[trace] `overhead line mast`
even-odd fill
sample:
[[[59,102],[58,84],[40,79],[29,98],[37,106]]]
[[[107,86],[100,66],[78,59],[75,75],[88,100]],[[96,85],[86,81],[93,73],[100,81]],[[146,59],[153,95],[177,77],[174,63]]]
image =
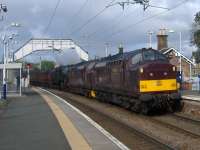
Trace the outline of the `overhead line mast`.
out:
[[[126,5],[128,5],[139,4],[143,6],[144,11],[149,7],[151,7],[163,9],[167,9],[169,8],[158,6],[152,5],[150,4],[150,0],[125,0],[127,1],[116,2],[109,5],[109,7],[112,6],[116,5],[120,5],[124,11]]]
[[[75,30],[71,32],[70,36],[71,35],[76,34],[79,32],[86,26],[91,22],[94,20],[100,15],[107,9],[110,7],[114,6],[115,5],[120,5],[124,10],[125,6],[125,5],[134,4],[138,4],[143,5],[144,12],[148,7],[153,7],[163,9],[165,9],[170,10],[167,8],[158,6],[154,6],[150,4],[149,0],[129,0],[118,2],[115,1],[117,0],[113,0],[101,10],[95,15],[93,16],[89,19],[81,26]]]
[[[148,20],[150,20],[154,18],[164,14],[175,9],[189,1],[190,0],[182,0],[182,1],[173,7],[169,8],[169,10],[166,10],[161,12],[145,18],[140,20],[139,21],[132,24],[126,26],[122,28],[117,31],[112,33],[109,35],[108,36],[109,38],[113,37],[113,36],[125,31],[129,30],[134,26],[144,22]]]

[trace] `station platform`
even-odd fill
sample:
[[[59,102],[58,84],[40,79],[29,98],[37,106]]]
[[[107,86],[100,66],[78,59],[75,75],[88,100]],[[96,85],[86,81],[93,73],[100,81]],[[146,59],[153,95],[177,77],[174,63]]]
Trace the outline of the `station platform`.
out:
[[[39,88],[33,88],[26,91],[23,96],[19,97],[11,97],[8,99],[9,103],[7,108],[3,110],[0,114],[0,150],[46,150],[44,149],[53,150],[68,150],[72,149],[77,150],[104,150],[121,150],[119,149],[127,150],[128,148],[106,131],[100,126],[82,112],[59,97],[49,92]]]
[[[182,99],[195,101],[199,101],[200,103],[200,92],[198,91],[183,91],[181,92],[182,96]]]

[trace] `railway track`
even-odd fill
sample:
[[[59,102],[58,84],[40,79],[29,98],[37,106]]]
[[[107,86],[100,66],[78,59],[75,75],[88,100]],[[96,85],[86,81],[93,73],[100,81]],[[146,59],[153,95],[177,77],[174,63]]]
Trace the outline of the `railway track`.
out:
[[[187,122],[192,122],[190,123],[195,124],[199,126],[200,126],[200,120],[191,118],[191,117],[186,116],[182,114],[178,114],[176,113],[172,115],[172,116],[180,119]]]
[[[127,126],[126,127],[126,128],[130,128],[130,131],[131,129],[134,133],[135,134],[139,136],[144,142],[146,141],[151,142],[151,144],[147,146],[150,148],[152,148],[152,143],[154,146],[154,144],[159,147],[167,150],[174,150],[174,148],[170,145],[164,143],[158,139],[154,138],[154,137],[149,135],[141,130],[135,127],[136,128],[131,128]],[[143,145],[140,146],[143,147]]]
[[[123,124],[117,120],[114,119],[94,109],[76,101],[66,95],[64,95],[53,90],[50,91],[58,95],[66,100],[78,108],[89,116],[94,120],[97,122],[107,130],[113,135],[127,145],[130,149],[145,150],[153,150],[157,149],[162,150],[172,150],[174,149],[171,145],[164,143],[160,140],[153,137],[154,136],[149,135],[140,129],[136,127],[135,128],[131,128],[128,126],[124,124]],[[115,131],[121,131],[120,134],[124,134],[125,135],[120,135]],[[129,139],[128,142],[125,140]],[[103,120],[103,122],[101,121],[99,120]],[[117,127],[116,125],[117,123]]]
[[[200,103],[199,99],[198,101],[194,99],[187,100],[183,99],[183,109],[181,113],[182,114],[186,116],[186,117],[193,118],[195,120],[200,120]]]
[[[156,117],[150,117],[142,116],[112,105],[99,102],[95,100],[76,95],[55,90],[50,90],[55,94],[61,97],[66,100],[89,116],[122,142],[126,145],[131,149],[145,150],[164,149],[200,149],[195,147],[200,145],[199,138],[200,140],[200,127],[199,122],[190,118],[178,116],[177,114],[168,115],[164,116]]]
[[[167,126],[166,127],[176,131],[192,137],[195,138],[199,138],[200,140],[200,120],[194,119],[190,117],[183,114],[175,113],[170,115],[159,117],[153,117],[151,118],[153,121],[163,125],[163,126]]]

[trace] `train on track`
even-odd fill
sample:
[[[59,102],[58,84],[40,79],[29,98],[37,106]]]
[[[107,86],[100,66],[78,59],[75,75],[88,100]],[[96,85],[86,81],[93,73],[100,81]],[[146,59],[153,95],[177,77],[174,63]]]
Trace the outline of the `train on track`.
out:
[[[177,72],[176,67],[169,63],[169,62],[165,55],[156,50],[143,48],[129,52],[119,53],[115,55],[103,58],[80,63],[73,65],[58,67],[49,72],[33,71],[32,69],[30,76],[30,81],[31,85],[42,86],[64,90],[75,93],[94,98],[104,102],[110,103],[124,107],[133,111],[145,114],[151,114],[157,112],[177,111],[180,107],[181,99],[179,92],[177,80]]]

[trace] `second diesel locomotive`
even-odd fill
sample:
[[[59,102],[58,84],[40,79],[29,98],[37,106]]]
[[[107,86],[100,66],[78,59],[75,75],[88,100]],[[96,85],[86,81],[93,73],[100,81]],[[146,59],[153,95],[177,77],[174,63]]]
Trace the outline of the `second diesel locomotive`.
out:
[[[152,49],[141,49],[133,51],[122,53],[97,60],[94,60],[77,64],[76,65],[66,66],[56,70],[56,69],[50,73],[48,79],[49,79],[48,86],[52,87],[55,83],[60,87],[64,88],[69,91],[87,96],[98,99],[102,101],[112,103],[132,110],[136,112],[140,112],[144,114],[149,114],[154,112],[158,112],[175,111],[180,107],[180,95],[178,91],[177,82],[176,78],[177,74],[176,67],[170,64],[168,60],[164,55],[157,51]],[[58,79],[55,81],[55,74]],[[32,83],[35,81],[31,81]]]

